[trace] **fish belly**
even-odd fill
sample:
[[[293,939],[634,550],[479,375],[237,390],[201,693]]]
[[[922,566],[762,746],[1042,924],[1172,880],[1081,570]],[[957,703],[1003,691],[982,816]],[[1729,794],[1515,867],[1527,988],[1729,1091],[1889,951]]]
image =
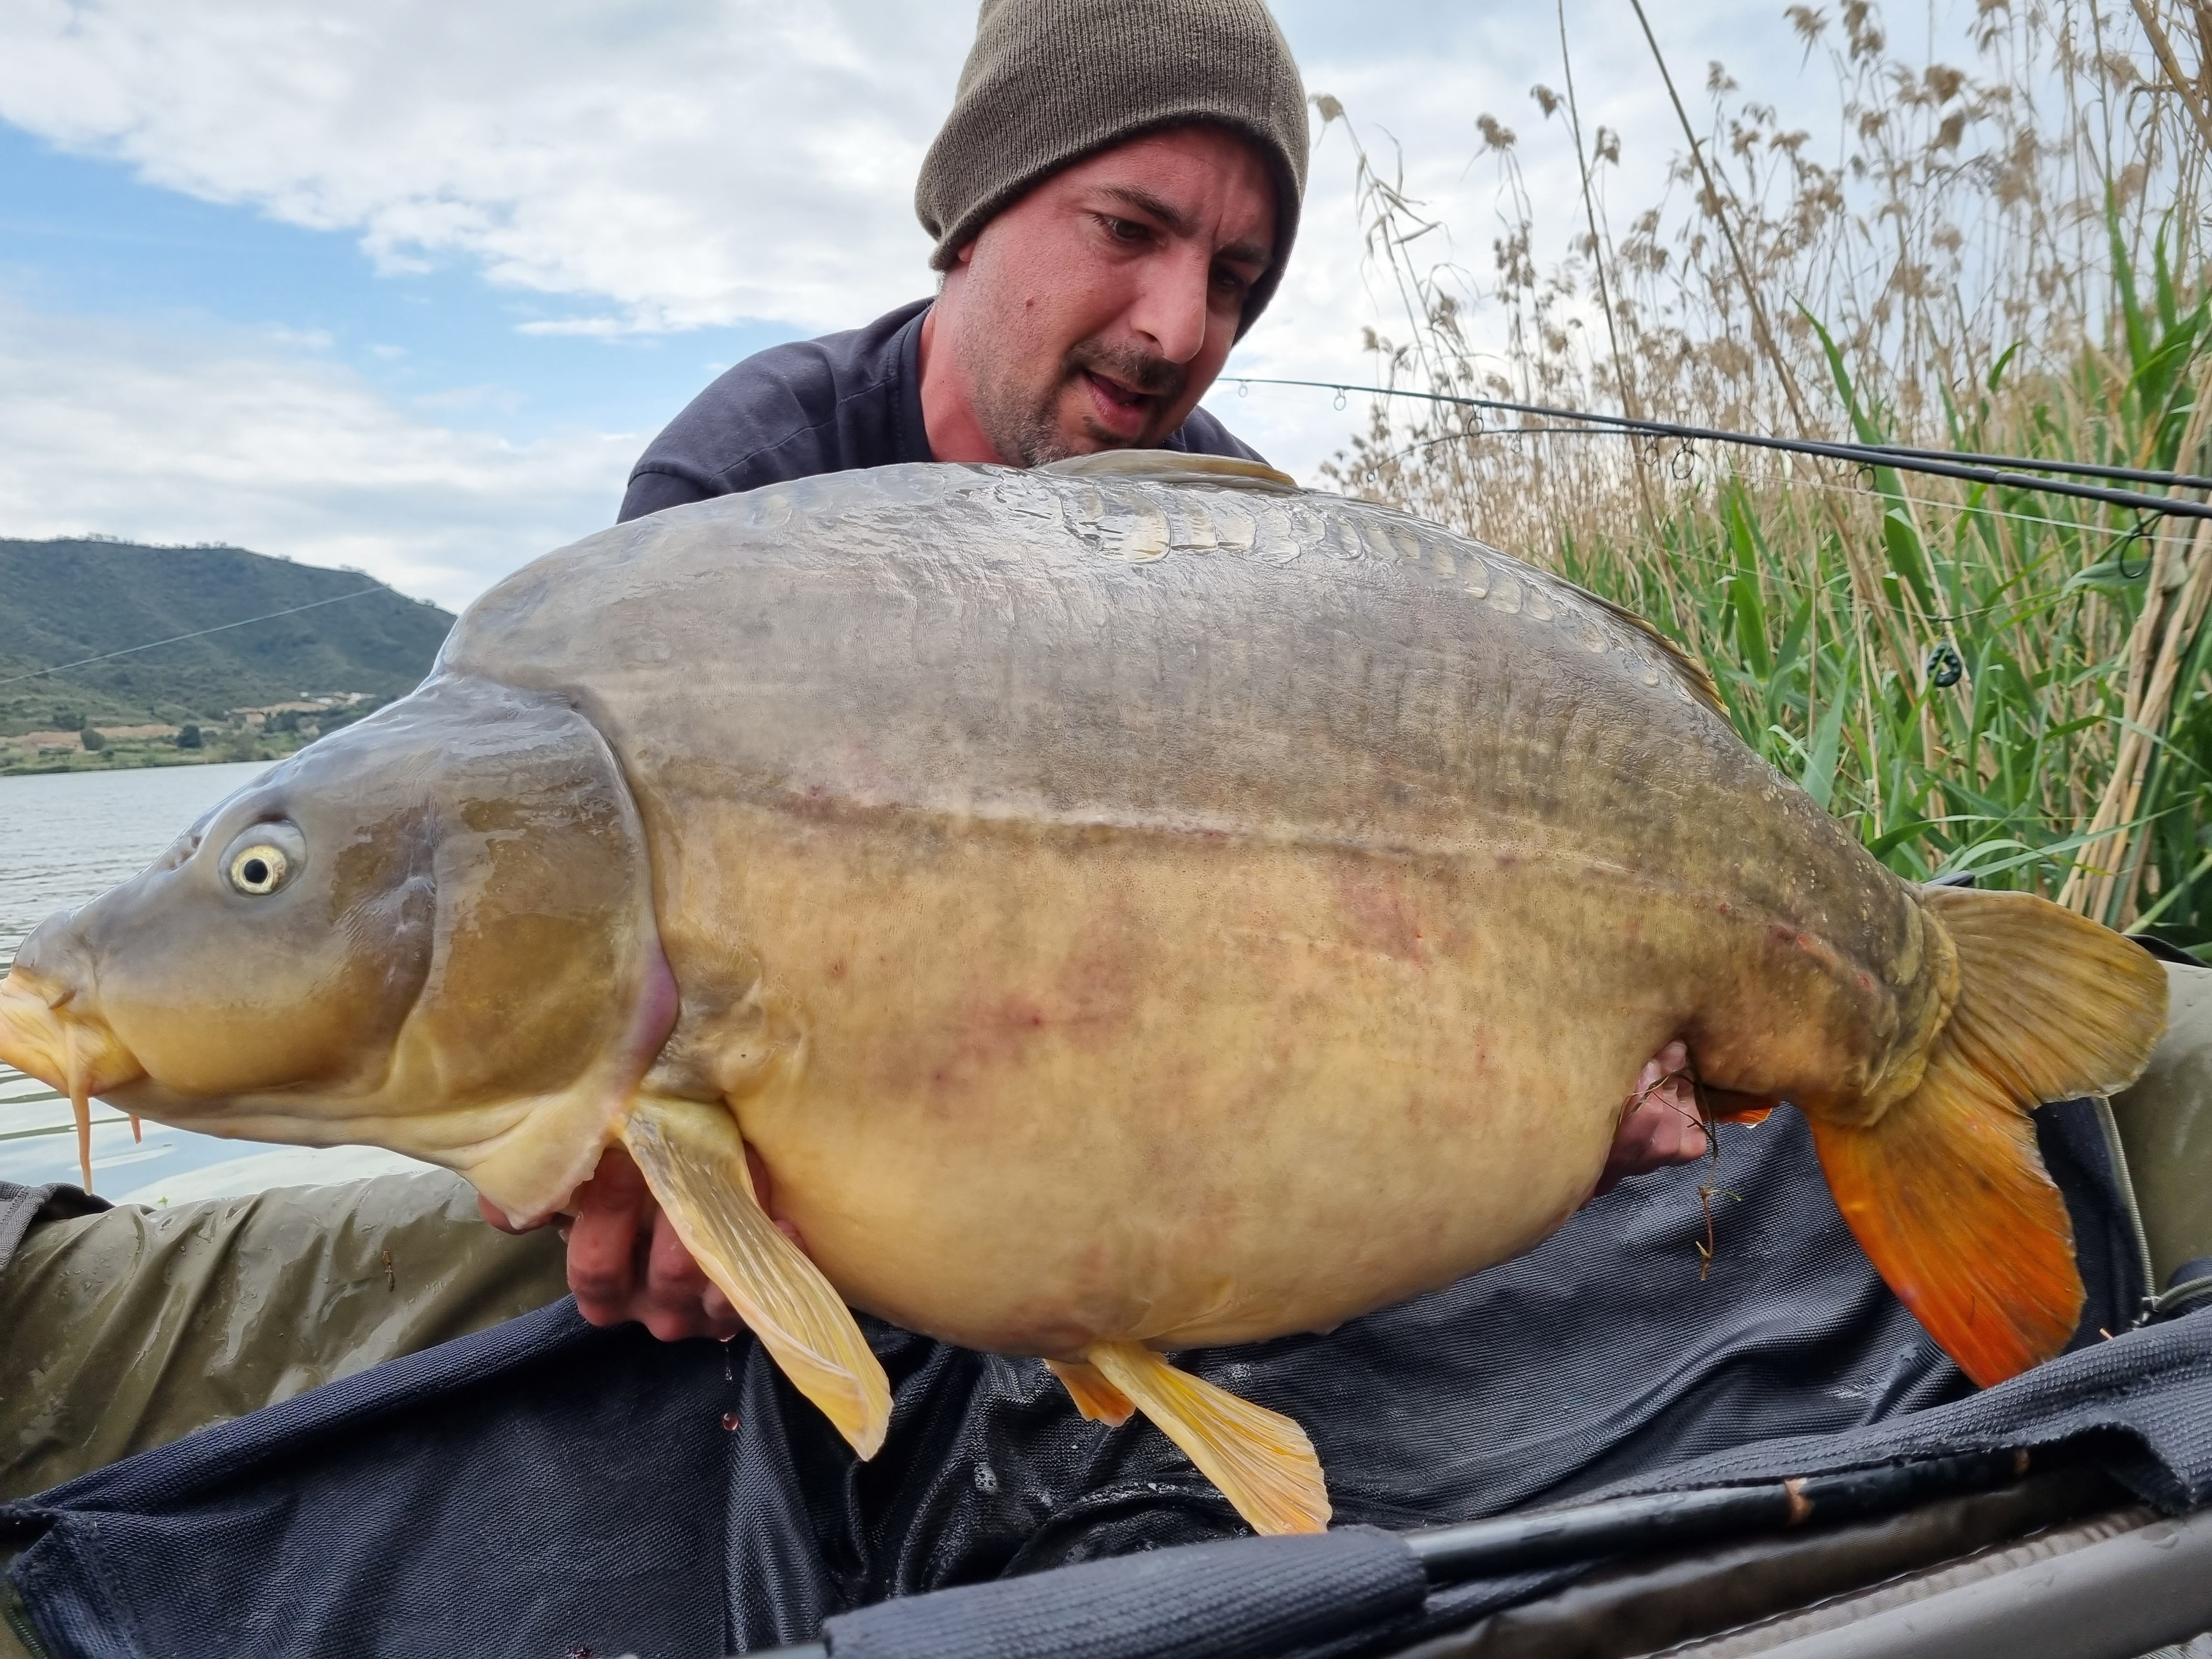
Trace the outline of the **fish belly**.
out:
[[[688,813],[662,896],[663,942],[686,989],[738,938],[759,963],[759,999],[798,1040],[732,1103],[808,1251],[854,1304],[940,1339],[994,1352],[1073,1355],[1096,1340],[1137,1340],[1167,1346],[1245,1340],[1328,1326],[1517,1254],[1547,1235],[1589,1194],[1640,1066],[1682,1024],[1684,995],[1606,944],[1599,896],[1513,858],[1418,860],[1328,846],[1250,845],[1223,836],[723,808]]]

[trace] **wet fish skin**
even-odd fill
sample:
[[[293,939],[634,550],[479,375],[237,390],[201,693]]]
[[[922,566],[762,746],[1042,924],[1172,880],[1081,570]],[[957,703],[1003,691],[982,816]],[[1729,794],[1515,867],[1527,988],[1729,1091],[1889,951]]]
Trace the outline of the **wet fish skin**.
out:
[[[462,1170],[489,1192],[566,1193],[588,1175],[663,1034],[674,1001],[654,941],[643,845],[619,770],[601,738],[562,704],[482,682],[434,679],[414,695],[273,768],[203,816],[143,874],[33,932],[0,993],[0,1049],[67,1088],[71,1046],[110,1055],[88,1089],[161,1121],[222,1136],[301,1145],[377,1144]],[[251,897],[228,886],[224,872],[239,851],[289,834],[297,866],[282,891]],[[23,1014],[64,994],[58,1022]]]
[[[1916,893],[1735,738],[1697,671],[1637,619],[1503,555],[1382,508],[1271,489],[1230,467],[1127,459],[1073,471],[910,466],[812,479],[654,515],[538,561],[471,607],[422,692],[281,765],[211,817],[197,850],[33,937],[0,998],[0,1054],[47,1075],[98,1051],[116,1103],[170,1121],[281,1139],[373,1140],[457,1167],[519,1221],[556,1212],[611,1139],[629,1145],[709,1272],[762,1297],[744,1306],[793,1376],[854,1381],[809,1390],[863,1451],[879,1439],[888,1395],[837,1298],[955,1342],[1063,1361],[1101,1411],[1140,1407],[1175,1431],[1258,1526],[1304,1529],[1327,1515],[1310,1448],[1294,1426],[1165,1369],[1149,1351],[1320,1328],[1527,1249],[1588,1195],[1642,1061],[1680,1035],[1704,1079],[1753,1106],[1785,1095],[1806,1111],[1845,1212],[1892,1282],[1983,1381],[2056,1350],[2079,1298],[2062,1206],[2017,1131],[2025,1105],[2132,1074],[2163,1024],[2164,977],[2141,951],[2027,896]],[[277,819],[307,843],[294,885],[241,908],[222,874],[241,836]],[[331,1030],[327,973],[286,980],[294,957],[375,964],[377,1018]],[[827,1282],[785,1261],[749,1204],[738,1127]],[[262,1008],[325,1034],[280,1057]],[[277,950],[241,951],[253,915],[292,919]],[[429,905],[428,964],[404,925]],[[2051,966],[2015,988],[2010,955]],[[209,941],[231,979],[208,994]]]

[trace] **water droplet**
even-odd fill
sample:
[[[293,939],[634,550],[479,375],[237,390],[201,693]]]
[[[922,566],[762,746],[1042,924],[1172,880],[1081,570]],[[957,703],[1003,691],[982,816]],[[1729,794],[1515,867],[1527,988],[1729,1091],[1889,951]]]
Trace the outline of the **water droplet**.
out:
[[[740,1418],[738,1413],[733,1411],[723,1413],[721,1419],[722,1427],[728,1431],[735,1431],[740,1427]]]

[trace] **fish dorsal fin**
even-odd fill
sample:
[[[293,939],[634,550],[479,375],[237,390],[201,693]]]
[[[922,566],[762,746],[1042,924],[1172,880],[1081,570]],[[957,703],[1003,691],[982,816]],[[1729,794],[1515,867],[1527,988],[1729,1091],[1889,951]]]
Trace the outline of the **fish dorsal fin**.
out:
[[[1729,716],[1717,683],[1707,667],[1683,647],[1663,634],[1654,623],[1634,611],[1576,584],[1565,583],[1577,593],[1595,604],[1610,615],[1638,630],[1659,647],[1667,663],[1697,700],[1723,717]]]
[[[1139,482],[1170,483],[1200,483],[1286,494],[1301,493],[1299,485],[1289,476],[1258,462],[1236,458],[1165,450],[1108,450],[1049,463],[1036,469],[1043,473],[1080,477],[1110,477]]]

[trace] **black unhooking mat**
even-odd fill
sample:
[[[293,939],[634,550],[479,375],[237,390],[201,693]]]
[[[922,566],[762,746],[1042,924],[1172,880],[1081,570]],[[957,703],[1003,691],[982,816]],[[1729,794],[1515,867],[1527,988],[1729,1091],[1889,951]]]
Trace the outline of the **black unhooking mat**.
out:
[[[882,1325],[869,1329],[896,1392],[889,1443],[861,1465],[750,1343],[659,1345],[636,1328],[593,1331],[565,1303],[142,1454],[0,1510],[0,1532],[25,1543],[13,1577],[47,1648],[58,1656],[710,1655],[816,1639],[826,1620],[894,1597],[1243,1534],[1233,1513],[1156,1430],[1085,1424],[1040,1364],[955,1351]],[[2094,1115],[2079,1103],[2039,1114],[2045,1152],[2074,1212],[2090,1300],[2075,1354],[1978,1396],[1878,1280],[1840,1223],[1795,1113],[1722,1133],[1720,1160],[1629,1182],[1524,1258],[1320,1336],[1182,1355],[1182,1363],[1306,1425],[1328,1468],[1338,1525],[1398,1528],[1468,1518],[1579,1494],[1822,1470],[1941,1450],[2042,1443],[2106,1429],[2118,1477],[2172,1510],[2212,1497],[2212,1319],[2197,1316],[2113,1340],[2141,1294]],[[1327,1645],[1340,1654],[1467,1620],[1552,1582],[1530,1577],[1467,1584],[1423,1600],[1409,1581],[1398,1618]],[[1119,1601],[1078,1573],[1066,1586],[1095,1651],[1152,1651],[1113,1620],[1157,1620],[1173,1556],[1128,1564],[1141,1582]],[[901,1608],[878,1608],[831,1626],[834,1653],[902,1652]],[[1317,1583],[1318,1556],[1278,1580],[1246,1546],[1222,1565],[1256,1585]],[[1395,1557],[1333,1533],[1341,1571],[1405,1575]]]

